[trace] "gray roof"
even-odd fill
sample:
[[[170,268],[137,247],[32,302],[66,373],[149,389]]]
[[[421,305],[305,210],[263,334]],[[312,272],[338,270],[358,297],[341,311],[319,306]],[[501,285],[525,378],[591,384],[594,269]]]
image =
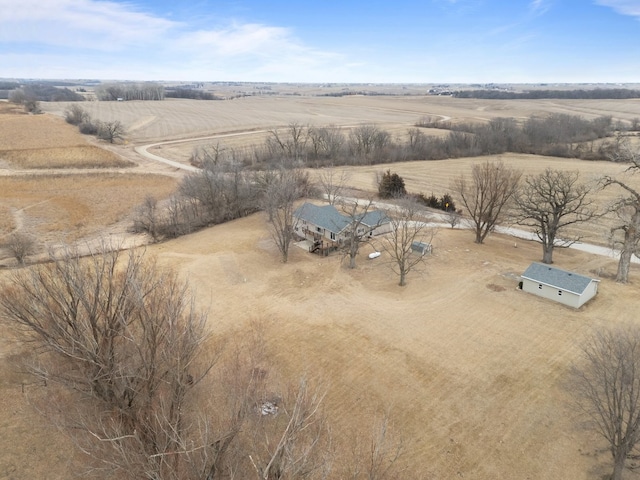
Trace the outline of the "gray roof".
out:
[[[373,210],[375,211],[370,211],[365,214],[362,218],[361,223],[368,227],[375,227],[390,222],[390,220],[384,212],[379,210]]]
[[[532,263],[520,277],[527,279],[563,290],[569,292],[581,295],[592,281],[600,281],[579,274],[567,271],[544,264],[538,263]]]
[[[339,233],[347,227],[350,223],[347,217],[341,215],[333,205],[318,206],[310,203],[305,203],[294,212],[294,216],[334,233]]]
[[[305,203],[294,212],[294,216],[301,220],[305,220],[312,224],[323,228],[337,234],[341,232],[351,224],[351,217],[342,214],[332,205],[319,206],[309,203]],[[377,210],[368,212],[362,217],[361,222],[364,226],[373,227],[389,222],[388,218],[382,211]]]

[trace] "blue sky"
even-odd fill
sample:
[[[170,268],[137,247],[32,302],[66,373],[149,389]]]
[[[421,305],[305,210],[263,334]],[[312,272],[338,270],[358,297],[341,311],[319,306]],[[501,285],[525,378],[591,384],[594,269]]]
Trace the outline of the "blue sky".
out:
[[[428,0],[416,1],[304,0],[294,1],[272,0],[0,0],[0,78],[77,78],[196,81],[351,82],[420,83],[640,82],[640,0]]]

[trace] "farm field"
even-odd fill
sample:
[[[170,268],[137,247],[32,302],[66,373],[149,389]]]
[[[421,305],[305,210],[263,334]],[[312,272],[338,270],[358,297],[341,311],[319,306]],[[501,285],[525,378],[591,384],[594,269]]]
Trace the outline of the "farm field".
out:
[[[320,258],[293,246],[288,264],[282,264],[261,213],[164,243],[146,246],[147,254],[180,273],[194,287],[199,307],[209,312],[210,331],[224,343],[244,334],[255,324],[261,324],[270,368],[293,383],[306,373],[328,389],[325,404],[332,426],[335,449],[348,449],[351,435],[368,435],[373,419],[389,410],[394,434],[403,441],[402,461],[412,465],[405,478],[441,479],[454,478],[488,479],[603,478],[609,471],[610,458],[605,445],[593,432],[579,428],[571,398],[563,385],[568,368],[578,359],[580,340],[597,327],[637,321],[637,299],[640,294],[640,267],[632,264],[629,286],[614,283],[615,260],[566,249],[555,251],[555,265],[601,279],[598,297],[578,311],[518,291],[518,276],[543,254],[539,244],[492,233],[483,245],[474,245],[472,232],[442,228],[434,235],[434,252],[421,270],[409,274],[407,286],[400,289],[385,254],[373,261],[366,258],[376,245],[363,249],[356,270],[345,269],[338,256]],[[209,142],[201,138],[236,133],[223,141],[238,147],[263,143],[266,130],[292,123],[347,126],[374,123],[400,135],[424,114],[458,121],[510,116],[519,118],[551,112],[631,119],[640,116],[640,101],[486,101],[431,97],[352,97],[336,98],[306,97],[248,97],[229,101],[89,102],[81,104],[96,120],[122,120],[128,131],[127,142],[108,150],[134,166],[88,170],[62,160],[60,169],[0,164],[0,237],[18,228],[29,227],[46,241],[94,239],[102,234],[125,234],[132,210],[150,193],[162,199],[171,193],[184,172],[141,158],[132,148],[158,142],[152,153],[186,164],[194,145]],[[0,478],[69,478],[71,468],[68,442],[31,410],[20,388],[25,377],[14,371],[9,359],[21,351],[0,325],[0,380],[3,435],[0,439]],[[404,177],[409,192],[442,195],[448,191],[451,180],[487,158],[465,158],[453,160],[398,163],[348,168],[350,187],[364,197],[375,191],[374,175],[388,168]],[[548,167],[580,171],[584,180],[594,181],[603,174],[621,175],[624,165],[510,154],[490,158],[534,174]],[[72,129],[59,118],[68,104],[43,104],[42,109],[54,115],[24,116],[44,123],[31,132],[44,138],[37,148],[54,148],[58,129]],[[585,241],[605,245],[612,219],[601,218],[576,233],[588,235]],[[0,151],[19,151],[24,144],[7,139],[0,141]],[[612,190],[598,193],[598,204],[606,205],[618,195]],[[29,385],[27,395],[42,395],[42,387]],[[0,269],[0,282],[11,274],[10,269]]]
[[[129,141],[136,144],[197,137],[223,133],[268,129],[286,126],[293,121],[302,124],[347,126],[369,124],[407,128],[413,126],[422,116],[435,116],[456,122],[479,121],[500,117],[523,118],[551,113],[563,113],[582,116],[588,119],[609,115],[617,119],[630,120],[640,116],[640,100],[499,100],[457,99],[449,97],[427,96],[396,97],[376,96],[316,97],[259,97],[255,96],[222,101],[198,101],[175,99],[153,102],[85,102],[81,104],[94,119],[104,121],[121,120],[129,133]],[[69,103],[43,103],[42,110],[62,116]]]

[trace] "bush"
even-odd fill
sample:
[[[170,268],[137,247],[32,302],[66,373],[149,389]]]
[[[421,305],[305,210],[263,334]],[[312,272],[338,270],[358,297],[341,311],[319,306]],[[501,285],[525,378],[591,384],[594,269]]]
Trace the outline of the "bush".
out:
[[[452,198],[449,194],[445,194],[439,198],[432,194],[428,197],[421,193],[420,193],[415,196],[417,200],[420,204],[424,205],[430,208],[442,210],[446,212],[456,212],[455,204]]]
[[[99,125],[89,120],[83,122],[77,127],[79,127],[79,131],[83,134],[90,135],[97,135],[99,129]]]
[[[90,115],[80,106],[76,104],[72,104],[64,113],[66,122],[72,125],[76,125],[78,126],[84,123],[91,123]]]
[[[397,173],[392,173],[388,169],[382,176],[379,181],[378,190],[380,198],[398,198],[406,195],[407,193],[404,181]]]

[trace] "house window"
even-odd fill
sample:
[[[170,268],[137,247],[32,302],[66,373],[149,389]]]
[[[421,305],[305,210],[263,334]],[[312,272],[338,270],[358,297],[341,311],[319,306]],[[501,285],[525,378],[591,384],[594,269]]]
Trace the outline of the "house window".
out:
[[[558,292],[559,297],[560,296],[562,295],[562,291],[560,289]]]
[[[321,227],[316,227],[317,232],[322,233],[322,231]]]
[[[542,289],[542,284],[539,284],[538,288],[541,289]]]
[[[331,240],[335,240],[336,238],[336,234],[332,232],[331,231],[330,236]]]

